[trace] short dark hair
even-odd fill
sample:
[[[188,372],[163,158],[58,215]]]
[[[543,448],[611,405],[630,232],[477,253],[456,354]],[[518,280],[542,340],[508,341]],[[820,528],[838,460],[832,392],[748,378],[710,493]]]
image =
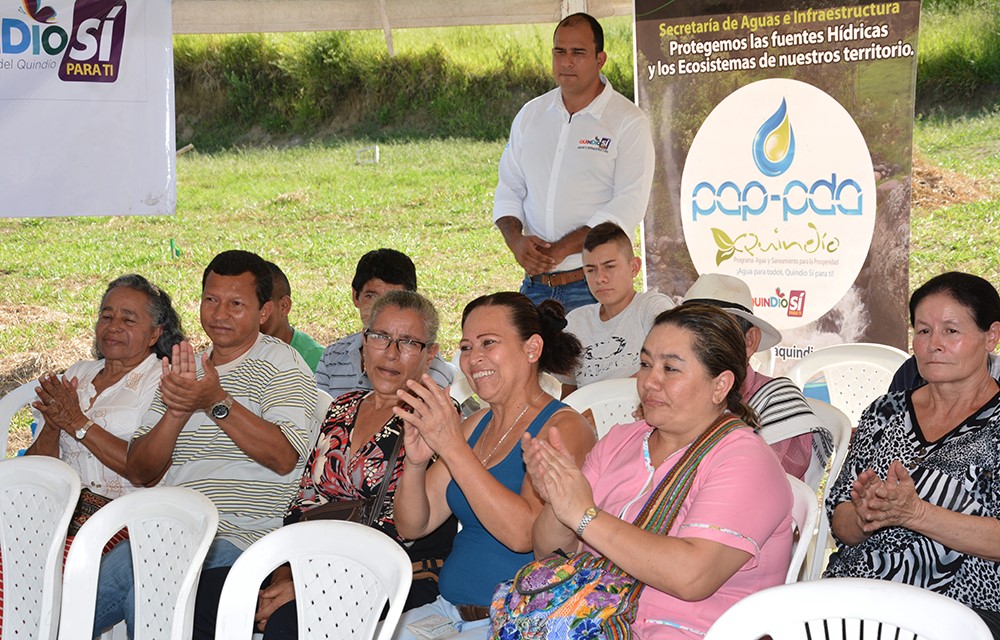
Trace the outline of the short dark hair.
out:
[[[560,28],[564,26],[574,26],[580,24],[585,24],[589,25],[593,34],[596,54],[604,51],[604,32],[602,27],[598,21],[592,16],[586,13],[579,12],[570,15],[562,19],[558,24],[553,34],[554,39],[555,33]]]
[[[290,281],[277,264],[270,261],[264,261],[271,273],[273,281],[275,285],[272,293],[272,297],[281,297],[286,295],[291,297]]]
[[[613,222],[608,221],[599,224],[595,226],[586,234],[583,245],[583,249],[587,251],[592,251],[599,246],[613,242],[632,253],[632,243],[628,236],[622,228]]]
[[[126,274],[110,282],[101,300],[101,308],[107,296],[114,288],[125,287],[145,294],[149,300],[147,310],[152,319],[153,325],[161,328],[161,334],[157,342],[152,348],[158,358],[171,357],[172,347],[185,339],[182,328],[180,317],[172,305],[172,300],[168,294],[139,274]],[[98,359],[103,359],[103,355],[98,348],[95,337],[93,352]]]
[[[368,252],[362,256],[358,262],[353,280],[351,284],[355,297],[359,296],[364,285],[371,280],[377,278],[389,284],[400,285],[407,291],[417,291],[417,281],[415,265],[407,255],[399,251],[388,248],[380,248]]]
[[[215,273],[222,276],[237,276],[249,272],[254,276],[256,296],[261,307],[267,302],[271,300],[273,289],[273,278],[271,272],[266,263],[260,256],[251,252],[242,250],[227,250],[216,255],[203,272],[202,287],[203,291],[209,273]]]
[[[1000,295],[992,284],[979,276],[961,272],[946,272],[932,278],[918,288],[910,297],[909,308],[911,327],[914,326],[916,307],[926,298],[934,294],[945,294],[969,310],[978,328],[982,331],[987,331],[994,322],[1000,322]]]
[[[471,312],[481,306],[505,307],[509,311],[512,324],[522,341],[527,341],[532,335],[537,334],[542,338],[543,347],[538,360],[538,366],[541,371],[564,375],[572,373],[578,365],[583,350],[579,339],[573,334],[566,331],[567,323],[564,309],[561,303],[553,299],[545,300],[537,306],[524,294],[517,292],[499,292],[479,297],[470,302],[463,311],[462,322],[463,327]]]

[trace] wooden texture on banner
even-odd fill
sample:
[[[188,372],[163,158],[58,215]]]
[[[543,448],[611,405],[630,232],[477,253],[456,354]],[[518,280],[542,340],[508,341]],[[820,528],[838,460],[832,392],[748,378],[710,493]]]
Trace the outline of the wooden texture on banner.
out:
[[[378,0],[173,0],[173,33],[239,33],[382,29]],[[488,2],[473,0],[384,0],[391,28],[432,27],[498,24],[516,24],[558,21],[564,11],[573,12],[581,10],[581,6],[597,18],[632,14],[631,0],[508,0],[504,2]]]

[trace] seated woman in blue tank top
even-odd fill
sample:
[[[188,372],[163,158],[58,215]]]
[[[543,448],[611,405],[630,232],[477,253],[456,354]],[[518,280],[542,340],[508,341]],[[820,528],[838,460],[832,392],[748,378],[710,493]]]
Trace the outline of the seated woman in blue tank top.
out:
[[[462,525],[440,574],[440,596],[437,601],[405,613],[394,636],[398,640],[414,638],[407,626],[436,613],[450,620],[462,638],[477,639],[489,636],[488,609],[496,584],[511,578],[532,556],[531,525],[544,504],[525,475],[520,440],[524,432],[545,439],[549,430],[556,429],[579,464],[596,441],[592,426],[583,417],[543,391],[538,382],[539,372],[563,373],[572,370],[581,352],[579,340],[564,331],[566,324],[560,303],[549,300],[537,307],[521,293],[501,292],[478,298],[465,307],[462,320],[461,369],[487,407],[461,422],[447,393],[424,375],[421,383],[409,381],[409,391],[397,392],[413,412],[395,410],[405,423],[404,440],[407,456],[396,494],[395,511],[397,529],[405,538],[416,539],[435,529],[454,512]],[[427,468],[433,455],[441,461]]]

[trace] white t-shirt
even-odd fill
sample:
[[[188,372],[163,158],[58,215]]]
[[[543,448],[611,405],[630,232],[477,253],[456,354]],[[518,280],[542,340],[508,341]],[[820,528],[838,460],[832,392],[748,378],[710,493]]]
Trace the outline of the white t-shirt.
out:
[[[581,363],[574,377],[562,381],[580,386],[606,379],[629,377],[638,371],[639,355],[642,345],[658,314],[673,307],[673,302],[668,296],[655,292],[648,291],[637,293],[630,304],[619,314],[607,321],[600,320],[600,304],[591,304],[572,310],[567,316],[567,331],[577,336],[583,347]]]

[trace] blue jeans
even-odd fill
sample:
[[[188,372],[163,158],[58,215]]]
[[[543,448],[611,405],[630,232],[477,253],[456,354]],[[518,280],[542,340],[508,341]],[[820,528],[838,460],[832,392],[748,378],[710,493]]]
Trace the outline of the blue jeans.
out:
[[[129,639],[134,637],[135,595],[130,542],[126,540],[115,547],[101,559],[94,624],[93,637],[97,638],[102,632],[124,620],[126,624]],[[216,538],[211,544],[202,568],[207,569],[232,565],[243,551],[227,540]]]
[[[530,278],[525,277],[519,290],[537,305],[548,299],[554,299],[562,303],[567,313],[571,310],[581,306],[598,303],[590,291],[585,279],[575,282],[555,287],[545,285],[532,282]]]

